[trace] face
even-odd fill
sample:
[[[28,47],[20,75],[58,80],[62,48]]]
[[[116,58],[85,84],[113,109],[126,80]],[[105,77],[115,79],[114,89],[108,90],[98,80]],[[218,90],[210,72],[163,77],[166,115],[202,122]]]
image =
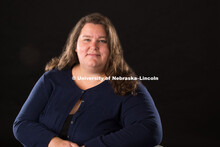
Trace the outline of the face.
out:
[[[109,54],[109,49],[107,43],[107,38],[105,30],[103,26],[104,25],[90,23],[86,23],[88,24],[85,24],[81,31],[81,33],[77,41],[77,45],[76,50],[80,65],[81,66],[82,66],[85,68],[90,68],[99,70],[103,71],[104,68],[107,62]]]

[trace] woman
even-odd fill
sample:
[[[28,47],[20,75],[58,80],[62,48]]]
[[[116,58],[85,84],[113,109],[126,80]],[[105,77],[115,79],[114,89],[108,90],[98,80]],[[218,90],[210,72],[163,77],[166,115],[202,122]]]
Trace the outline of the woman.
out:
[[[31,147],[77,147],[81,146],[90,147],[133,147],[140,146],[149,147],[154,146],[160,143],[162,139],[162,130],[159,115],[152,99],[146,88],[140,82],[133,80],[114,80],[110,78],[113,76],[122,76],[126,77],[135,76],[135,74],[123,59],[122,49],[115,29],[109,19],[102,15],[97,13],[93,13],[82,18],[76,25],[70,34],[63,52],[59,58],[53,58],[46,66],[46,71],[33,88],[27,100],[23,106],[14,123],[13,130],[15,136],[24,146]]]

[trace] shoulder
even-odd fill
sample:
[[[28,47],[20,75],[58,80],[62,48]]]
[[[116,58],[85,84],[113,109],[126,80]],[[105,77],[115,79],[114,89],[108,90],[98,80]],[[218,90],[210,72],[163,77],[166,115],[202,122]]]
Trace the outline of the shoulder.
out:
[[[137,87],[136,91],[137,95],[141,96],[140,95],[146,96],[150,96],[150,94],[148,90],[145,85],[144,85],[140,82]]]
[[[70,82],[71,81],[72,81],[71,69],[62,70],[54,69],[49,71],[48,71],[43,74],[41,78],[44,82],[45,83],[48,85],[64,85]]]
[[[150,94],[145,85],[144,85],[140,82],[138,85],[138,86],[136,90],[136,95],[134,95],[130,94],[125,97],[124,102],[124,103],[128,103],[128,102],[132,104],[133,102],[133,104],[135,103],[139,103],[148,102],[152,103],[153,101],[153,100]]]
[[[67,69],[63,70],[54,69],[49,71],[48,71],[43,74],[44,77],[48,79],[55,79],[64,77],[71,76],[71,69]]]

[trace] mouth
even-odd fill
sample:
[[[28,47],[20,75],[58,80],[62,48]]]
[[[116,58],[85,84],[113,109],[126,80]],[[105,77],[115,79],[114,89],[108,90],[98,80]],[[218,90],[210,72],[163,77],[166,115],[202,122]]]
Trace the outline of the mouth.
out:
[[[94,57],[100,56],[100,54],[94,53],[90,53],[86,55]]]

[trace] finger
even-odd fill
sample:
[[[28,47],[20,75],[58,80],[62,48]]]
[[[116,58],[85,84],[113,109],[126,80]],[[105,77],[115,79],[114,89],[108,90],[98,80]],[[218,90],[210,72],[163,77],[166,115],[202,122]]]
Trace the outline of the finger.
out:
[[[70,142],[71,147],[80,147],[76,144],[71,142],[71,144]]]

